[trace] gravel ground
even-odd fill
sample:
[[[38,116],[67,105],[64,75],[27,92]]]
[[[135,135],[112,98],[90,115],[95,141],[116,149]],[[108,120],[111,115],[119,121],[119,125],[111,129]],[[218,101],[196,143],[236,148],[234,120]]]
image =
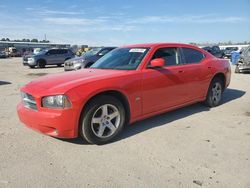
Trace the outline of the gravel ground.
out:
[[[0,187],[137,187],[186,187],[250,188],[250,74],[232,74],[231,86],[225,91],[223,98],[223,104],[213,109],[208,109],[201,104],[197,104],[139,122],[127,127],[115,142],[103,146],[89,145],[79,139],[63,140],[54,138],[37,133],[25,127],[19,122],[16,111],[16,106],[20,99],[19,88],[31,80],[48,73],[63,72],[63,68],[54,67],[43,69],[30,69],[22,65],[20,58],[12,58],[8,59],[0,59],[0,163]]]

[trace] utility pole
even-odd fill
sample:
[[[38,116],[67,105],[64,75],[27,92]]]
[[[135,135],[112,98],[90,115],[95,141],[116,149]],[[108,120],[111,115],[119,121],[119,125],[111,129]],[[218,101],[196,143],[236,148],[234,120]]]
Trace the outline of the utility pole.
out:
[[[44,34],[45,42],[46,40],[46,34]]]

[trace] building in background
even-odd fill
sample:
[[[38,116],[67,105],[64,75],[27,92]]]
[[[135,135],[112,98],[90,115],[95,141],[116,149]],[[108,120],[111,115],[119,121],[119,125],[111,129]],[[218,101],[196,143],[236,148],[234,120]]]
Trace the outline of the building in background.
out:
[[[47,43],[29,42],[23,42],[5,41],[0,41],[0,51],[5,51],[11,48],[13,48],[17,50],[20,54],[25,54],[25,52],[33,52],[33,49],[38,48],[44,49],[49,48],[70,48],[70,44],[66,44],[52,43]]]

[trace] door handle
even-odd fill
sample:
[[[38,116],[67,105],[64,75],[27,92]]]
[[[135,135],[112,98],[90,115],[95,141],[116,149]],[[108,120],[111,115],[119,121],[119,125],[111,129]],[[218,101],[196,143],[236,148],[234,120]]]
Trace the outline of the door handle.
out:
[[[183,70],[179,70],[178,73],[183,73],[184,71]]]

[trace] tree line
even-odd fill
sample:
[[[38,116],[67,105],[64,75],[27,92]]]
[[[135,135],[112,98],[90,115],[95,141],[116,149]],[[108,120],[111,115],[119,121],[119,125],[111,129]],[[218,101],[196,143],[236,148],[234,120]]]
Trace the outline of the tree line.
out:
[[[47,40],[42,40],[38,41],[40,40],[33,38],[35,39],[20,39],[22,40],[18,39],[11,40],[8,38],[2,38],[0,41],[5,41],[9,42],[7,41],[14,42],[27,42],[42,43],[48,43],[51,41]]]

